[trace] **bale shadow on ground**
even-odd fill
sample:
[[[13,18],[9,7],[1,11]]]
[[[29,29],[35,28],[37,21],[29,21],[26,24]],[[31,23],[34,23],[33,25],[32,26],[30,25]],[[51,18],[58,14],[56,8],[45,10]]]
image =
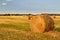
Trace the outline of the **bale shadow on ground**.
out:
[[[59,27],[54,29],[57,31],[60,32],[60,28]]]

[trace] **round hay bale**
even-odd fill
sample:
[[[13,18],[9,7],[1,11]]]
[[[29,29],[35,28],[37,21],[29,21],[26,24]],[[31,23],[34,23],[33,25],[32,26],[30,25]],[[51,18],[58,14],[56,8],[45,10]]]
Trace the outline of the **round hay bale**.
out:
[[[29,12],[28,16],[28,20],[30,20],[32,16]]]
[[[25,16],[26,19],[30,20],[32,16]]]
[[[54,22],[51,17],[50,17],[47,15],[39,15],[35,16],[32,16],[31,23],[30,22],[30,27],[32,32],[39,32],[40,33],[50,31],[54,29]]]
[[[57,16],[54,16],[54,20],[56,17]]]

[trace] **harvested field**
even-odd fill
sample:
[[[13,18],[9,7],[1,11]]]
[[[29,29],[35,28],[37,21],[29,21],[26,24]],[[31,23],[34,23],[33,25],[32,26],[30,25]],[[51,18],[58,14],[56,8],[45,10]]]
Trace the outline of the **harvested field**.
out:
[[[0,40],[60,40],[60,17],[56,17],[55,21],[54,19],[55,27],[55,31],[42,33],[37,33],[31,32],[30,27],[30,20],[27,19],[23,16],[0,16]]]

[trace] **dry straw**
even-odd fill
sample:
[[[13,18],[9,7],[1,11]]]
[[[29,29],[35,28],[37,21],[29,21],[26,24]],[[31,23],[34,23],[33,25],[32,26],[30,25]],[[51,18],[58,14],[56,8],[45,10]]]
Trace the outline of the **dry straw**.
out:
[[[54,29],[54,22],[51,17],[48,17],[50,16],[43,14],[45,15],[40,15],[34,16],[33,15],[30,23],[30,27],[32,32],[36,32],[41,33],[51,31]]]

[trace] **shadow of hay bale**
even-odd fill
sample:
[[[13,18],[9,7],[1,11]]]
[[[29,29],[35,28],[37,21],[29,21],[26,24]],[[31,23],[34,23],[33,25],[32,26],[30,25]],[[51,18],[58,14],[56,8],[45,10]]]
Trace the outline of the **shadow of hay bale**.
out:
[[[55,28],[55,32],[56,31],[60,32],[60,28]]]

